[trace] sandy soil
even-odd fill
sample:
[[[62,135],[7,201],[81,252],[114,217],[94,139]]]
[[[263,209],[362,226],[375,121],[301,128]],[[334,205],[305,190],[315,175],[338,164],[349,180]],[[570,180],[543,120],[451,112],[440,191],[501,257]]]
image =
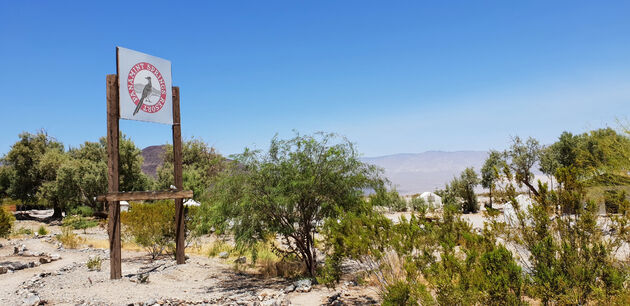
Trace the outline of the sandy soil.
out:
[[[314,285],[309,292],[284,292],[292,285],[293,281],[277,278],[265,278],[252,274],[237,272],[229,261],[188,253],[190,257],[185,265],[176,265],[172,258],[161,258],[152,262],[145,252],[123,249],[122,269],[124,277],[119,280],[109,280],[109,269],[108,250],[98,248],[107,246],[107,236],[105,230],[97,227],[90,229],[84,234],[82,230],[74,231],[96,247],[86,247],[79,249],[61,249],[53,236],[61,231],[59,226],[45,225],[52,234],[42,237],[28,237],[0,240],[0,262],[37,262],[40,256],[20,256],[14,254],[14,247],[24,245],[29,252],[41,252],[61,255],[61,259],[22,270],[0,274],[0,305],[31,305],[39,303],[50,305],[150,305],[157,304],[180,305],[200,304],[223,305],[327,305],[331,296],[340,296],[335,300],[351,305],[378,304],[378,296],[373,288],[344,283],[335,289],[328,289],[321,285]],[[89,258],[96,256],[103,258],[101,271],[89,271],[86,265]],[[15,228],[29,228],[35,231],[42,223],[34,221],[16,221]],[[146,283],[139,283],[136,273],[153,268]]]

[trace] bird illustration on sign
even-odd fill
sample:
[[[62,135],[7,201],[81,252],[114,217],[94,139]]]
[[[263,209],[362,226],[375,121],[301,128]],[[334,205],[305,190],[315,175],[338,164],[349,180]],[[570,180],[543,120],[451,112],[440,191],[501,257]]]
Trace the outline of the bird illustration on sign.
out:
[[[144,77],[147,81],[147,84],[135,83],[134,85],[134,89],[137,94],[141,94],[141,97],[133,113],[134,117],[138,113],[144,104],[148,105],[152,104],[151,97],[154,96],[160,97],[160,90],[152,86],[152,80],[151,76]]]
[[[152,88],[151,78],[152,77],[148,76],[146,78],[148,81],[148,83],[147,83],[142,91],[142,95],[139,102],[136,107],[133,113],[134,117],[137,114],[144,102],[149,96],[151,94]]]

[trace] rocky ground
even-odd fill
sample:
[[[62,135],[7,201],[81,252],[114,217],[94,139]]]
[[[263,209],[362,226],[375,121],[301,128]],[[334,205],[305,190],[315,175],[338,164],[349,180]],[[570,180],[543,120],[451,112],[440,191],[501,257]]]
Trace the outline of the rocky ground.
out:
[[[373,287],[360,286],[345,280],[337,289],[328,289],[321,285],[316,285],[307,280],[289,280],[278,278],[264,278],[255,274],[236,271],[229,261],[190,253],[186,264],[177,266],[171,258],[162,258],[152,261],[145,252],[122,249],[122,264],[123,278],[119,280],[109,280],[109,269],[108,250],[97,247],[107,247],[106,241],[98,243],[99,239],[106,238],[105,230],[101,228],[91,229],[85,233],[80,230],[75,232],[85,238],[88,246],[77,249],[63,249],[53,235],[60,233],[60,227],[48,224],[49,236],[25,235],[20,238],[0,239],[0,305],[221,305],[361,305],[378,304],[378,295]],[[42,223],[35,221],[16,221],[15,228],[29,228],[35,232]],[[103,258],[100,270],[89,270],[87,266],[88,259]]]

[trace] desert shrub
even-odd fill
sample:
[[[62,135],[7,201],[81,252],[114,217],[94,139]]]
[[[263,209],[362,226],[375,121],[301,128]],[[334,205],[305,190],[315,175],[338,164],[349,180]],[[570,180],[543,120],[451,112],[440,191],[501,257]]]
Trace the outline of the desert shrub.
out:
[[[474,231],[470,224],[462,218],[460,208],[453,205],[445,206],[441,219],[433,221],[413,215],[408,219],[403,217],[396,225],[380,214],[374,212],[363,214],[346,214],[339,221],[333,220],[325,225],[325,229],[332,232],[327,234],[326,246],[330,258],[338,258],[330,262],[332,267],[321,269],[325,272],[335,271],[334,264],[344,258],[357,260],[365,265],[371,283],[378,288],[384,304],[395,305],[414,305],[419,303],[423,305],[446,304],[460,305],[483,304],[522,304],[522,292],[524,284],[524,276],[510,252],[497,243],[496,236],[489,226],[480,233]],[[333,285],[339,279],[339,275],[322,273],[327,285]]]
[[[264,277],[280,277],[284,278],[291,279],[302,276],[308,273],[305,264],[293,256],[289,258],[284,258],[281,260],[274,260],[270,258],[263,259],[259,260],[258,264],[260,273]]]
[[[429,208],[429,206],[423,198],[419,197],[415,197],[411,199],[410,205],[413,210],[421,213],[422,214],[426,214]]]
[[[527,217],[528,222],[520,222],[514,242],[523,244],[530,254],[529,261],[531,272],[529,277],[527,289],[531,296],[539,299],[545,304],[582,304],[602,303],[607,304],[618,297],[627,286],[628,269],[626,264],[618,260],[614,251],[619,236],[626,232],[624,228],[616,229],[611,236],[606,237],[597,222],[597,205],[592,201],[586,200],[584,185],[578,178],[579,171],[572,167],[560,167],[556,173],[558,184],[557,190],[550,190],[546,184],[539,183],[538,193]],[[621,222],[627,224],[627,214],[612,219],[614,227]]]
[[[78,215],[73,215],[75,216],[69,216],[63,219],[62,224],[63,226],[68,227],[69,227],[76,230],[81,229],[83,229],[85,234],[87,228],[98,226],[98,221],[95,220],[90,218],[83,217]]]
[[[5,207],[0,207],[0,237],[7,237],[11,232],[15,219],[15,218],[12,213],[11,213],[3,208]]]
[[[342,274],[341,266],[341,262],[343,258],[338,254],[332,254],[327,256],[323,265],[318,272],[317,281],[318,283],[323,284],[330,288],[334,288],[336,284],[340,281]]]
[[[77,206],[71,209],[70,208],[69,215],[75,215],[83,217],[92,217],[94,213],[93,209],[89,206],[85,206],[83,205],[81,206]]]
[[[247,150],[241,154],[234,156],[236,161],[225,171],[220,173],[210,191],[210,222],[219,234],[233,233],[236,245],[250,245],[255,242],[266,241],[271,234],[283,242],[273,249],[279,254],[285,255],[292,254],[304,262],[310,277],[316,277],[319,256],[316,246],[323,222],[328,219],[336,219],[343,211],[354,211],[360,209],[364,202],[363,191],[378,188],[384,184],[378,167],[361,162],[353,144],[346,139],[327,133],[317,133],[311,136],[303,136],[296,133],[295,137],[285,140],[274,137],[267,152]]]
[[[374,194],[370,195],[370,205],[375,206],[388,207],[390,210],[398,212],[407,211],[407,204],[405,200],[395,189],[388,191],[382,188],[378,190]]]
[[[20,227],[22,228],[15,229],[13,233],[11,234],[14,236],[29,236],[33,235],[33,231],[29,228],[28,228]]]
[[[616,190],[606,190],[604,193],[604,201],[606,208],[606,212],[615,214],[622,212],[619,210],[626,210],[629,208],[630,204],[626,196],[626,192],[623,190]]]
[[[45,226],[41,225],[40,226],[37,231],[37,234],[41,236],[47,235],[48,233],[47,228],[46,230]]]
[[[129,211],[121,213],[121,222],[126,232],[133,238],[133,241],[147,250],[153,259],[163,253],[168,247],[173,245],[175,240],[175,207],[171,199],[152,203],[131,203]]]
[[[62,233],[57,235],[56,238],[59,242],[61,242],[64,247],[70,249],[74,249],[78,247],[80,245],[84,243],[84,239],[75,234],[70,227],[66,226],[62,227]]]
[[[214,257],[218,256],[221,252],[226,252],[229,254],[233,252],[234,247],[222,240],[217,240],[212,243],[212,244],[209,249],[208,254],[209,257]]]
[[[487,294],[485,305],[517,305],[521,303],[521,294],[523,283],[523,275],[520,267],[515,261],[511,252],[507,250],[503,245],[498,247],[481,255],[480,261],[483,271],[483,276],[485,285],[483,289]]]
[[[99,257],[101,256],[97,256],[89,258],[86,264],[88,270],[93,271],[100,271],[101,269],[101,265],[103,260]]]
[[[413,288],[410,284],[404,281],[398,281],[393,284],[387,287],[383,297],[382,305],[391,306],[419,305],[418,302],[418,298],[414,295]]]

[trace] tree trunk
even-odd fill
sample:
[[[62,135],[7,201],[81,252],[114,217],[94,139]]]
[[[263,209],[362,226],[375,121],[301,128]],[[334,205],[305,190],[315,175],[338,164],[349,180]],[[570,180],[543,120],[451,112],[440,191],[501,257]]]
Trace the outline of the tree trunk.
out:
[[[491,210],[493,205],[492,192],[492,186],[490,186],[489,191],[489,207]]]
[[[536,197],[540,196],[539,195],[538,191],[527,181],[525,181],[523,182]]]
[[[54,204],[53,209],[53,214],[52,218],[55,219],[62,219],[62,211],[61,207],[57,204]]]

